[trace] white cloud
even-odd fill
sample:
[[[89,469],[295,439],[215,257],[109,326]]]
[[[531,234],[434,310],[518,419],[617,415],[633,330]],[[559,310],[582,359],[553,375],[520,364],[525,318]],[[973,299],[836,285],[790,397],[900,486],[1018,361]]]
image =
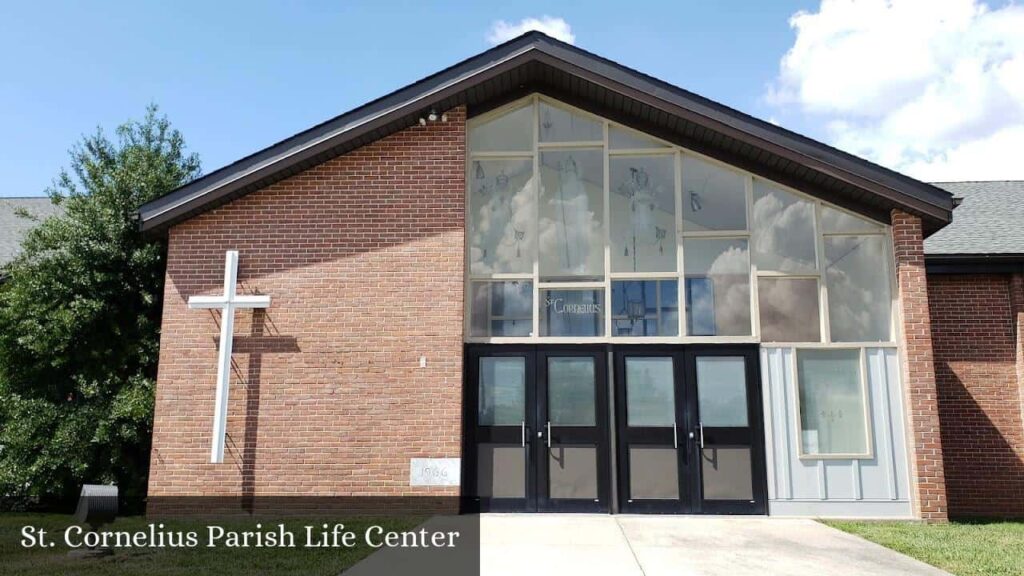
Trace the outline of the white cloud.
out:
[[[564,19],[545,15],[539,18],[525,18],[516,23],[512,23],[502,20],[494,21],[486,37],[487,41],[493,46],[507,41],[526,32],[534,30],[539,31],[570,44],[574,44],[575,36],[572,32],[571,27]]]
[[[779,76],[767,92],[767,102],[781,109],[794,109],[824,127],[828,139],[838,147],[925,180],[972,179],[1024,179],[1024,163],[1020,159],[1024,144],[1024,7],[1011,4],[995,8],[977,0],[823,0],[817,12],[798,12],[789,20],[797,39],[781,60]]]

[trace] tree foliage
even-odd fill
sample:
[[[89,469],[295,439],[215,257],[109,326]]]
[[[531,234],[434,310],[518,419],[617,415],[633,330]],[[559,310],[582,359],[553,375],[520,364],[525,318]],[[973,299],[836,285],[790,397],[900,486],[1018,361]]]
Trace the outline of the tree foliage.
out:
[[[63,170],[48,191],[52,201],[63,206],[63,214],[46,219],[26,235],[22,252],[7,268],[0,289],[0,495],[7,501],[37,501],[54,504],[75,498],[81,483],[117,483],[127,501],[140,502],[146,488],[166,251],[163,241],[141,236],[136,218],[137,207],[199,176],[199,157],[186,151],[182,135],[151,105],[142,121],[129,121],[118,128],[113,142],[100,129],[70,150],[70,170]]]

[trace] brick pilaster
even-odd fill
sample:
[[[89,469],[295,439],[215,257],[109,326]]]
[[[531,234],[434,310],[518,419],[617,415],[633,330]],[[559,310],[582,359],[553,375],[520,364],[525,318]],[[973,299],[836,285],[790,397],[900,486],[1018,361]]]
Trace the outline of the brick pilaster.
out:
[[[893,209],[892,216],[892,231],[897,274],[901,327],[901,347],[902,373],[907,407],[912,475],[912,489],[916,514],[925,521],[943,522],[948,519],[940,428],[924,257],[921,218]]]
[[[1010,286],[1011,314],[1013,315],[1014,331],[1016,342],[1015,349],[1017,382],[1019,394],[1022,427],[1024,427],[1024,272],[1012,275]]]

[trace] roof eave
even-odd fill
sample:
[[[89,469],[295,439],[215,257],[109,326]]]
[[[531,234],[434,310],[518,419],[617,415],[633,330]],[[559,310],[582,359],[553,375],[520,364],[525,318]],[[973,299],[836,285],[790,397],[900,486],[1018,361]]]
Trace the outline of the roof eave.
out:
[[[141,207],[139,211],[141,230],[151,233],[158,233],[269,178],[354,140],[402,121],[495,76],[535,60],[632,98],[756,146],[904,206],[930,220],[925,229],[934,230],[950,222],[953,205],[952,196],[940,189],[888,170],[729,108],[538,33],[528,33],[260,151],[199,179]]]

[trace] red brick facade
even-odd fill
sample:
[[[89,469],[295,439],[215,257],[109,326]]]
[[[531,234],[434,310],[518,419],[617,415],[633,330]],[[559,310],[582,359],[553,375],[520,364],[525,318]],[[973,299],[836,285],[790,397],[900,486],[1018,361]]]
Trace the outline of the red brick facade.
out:
[[[950,514],[964,516],[1024,516],[1024,426],[1021,413],[1021,368],[1023,364],[1021,330],[1024,326],[1024,287],[1021,275],[929,275],[928,283],[943,449]]]
[[[195,217],[170,229],[167,273],[149,495],[372,495],[457,494],[458,488],[409,488],[410,457],[460,457],[462,362],[465,110],[449,110],[446,122],[413,127]],[[239,292],[271,295],[269,310],[237,313],[224,464],[209,464],[220,313],[186,308],[188,296],[221,293],[225,253],[229,249],[240,250]]]
[[[943,455],[933,356],[928,294],[924,259],[922,227],[920,218],[895,209],[892,213],[892,230],[895,260],[897,269],[898,297],[900,307],[902,348],[902,378],[907,404],[908,428],[915,512],[924,520],[941,522],[947,519],[946,491],[943,464]]]

